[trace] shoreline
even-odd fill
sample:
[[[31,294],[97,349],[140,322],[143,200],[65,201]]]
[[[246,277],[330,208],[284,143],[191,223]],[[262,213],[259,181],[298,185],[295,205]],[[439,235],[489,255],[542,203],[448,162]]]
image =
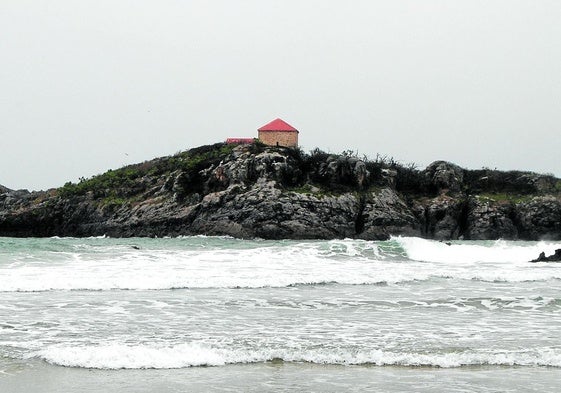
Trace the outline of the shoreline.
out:
[[[325,365],[302,363],[271,362],[248,364],[238,364],[214,367],[194,367],[178,369],[104,370],[55,366],[39,360],[20,361],[17,372],[13,374],[0,373],[0,390],[12,393],[56,392],[61,393],[81,391],[94,392],[118,391],[123,392],[191,392],[222,391],[273,392],[286,389],[315,392],[334,392],[343,390],[360,392],[374,389],[389,392],[407,391],[430,392],[446,392],[456,389],[462,391],[469,387],[470,391],[490,392],[516,390],[523,386],[526,391],[554,391],[559,388],[561,377],[561,368],[532,366],[467,366],[455,368],[414,367],[394,366],[359,366]]]

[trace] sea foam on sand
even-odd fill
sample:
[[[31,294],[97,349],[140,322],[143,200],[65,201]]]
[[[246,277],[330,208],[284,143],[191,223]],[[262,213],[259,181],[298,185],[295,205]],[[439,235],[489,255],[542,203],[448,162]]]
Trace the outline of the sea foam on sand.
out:
[[[331,348],[301,349],[279,349],[239,350],[224,348],[214,348],[200,343],[191,343],[172,346],[105,344],[107,345],[70,347],[66,346],[52,346],[36,352],[32,356],[38,357],[52,364],[71,367],[113,369],[183,368],[197,366],[221,366],[227,364],[263,362],[277,360],[292,362],[306,362],[318,364],[351,365],[381,365],[417,366],[440,367],[444,368],[482,365],[519,366],[540,366],[561,367],[561,353],[559,349],[547,348],[537,351],[473,352],[469,351],[442,353],[399,353],[381,350],[357,351],[340,350]]]

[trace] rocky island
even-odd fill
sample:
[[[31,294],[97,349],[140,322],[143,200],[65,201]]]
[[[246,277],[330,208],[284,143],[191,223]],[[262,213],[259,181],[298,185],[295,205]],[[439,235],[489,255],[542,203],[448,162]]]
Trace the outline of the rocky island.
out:
[[[373,240],[385,239],[392,235],[404,235],[446,240],[453,239],[561,239],[561,180],[553,176],[517,171],[504,172],[490,169],[468,170],[448,162],[438,161],[421,170],[380,157],[370,160],[349,152],[337,155],[315,150],[307,154],[298,148],[270,147],[256,142],[248,145],[218,143],[125,167],[47,191],[31,192],[24,190],[14,191],[0,185],[0,236],[28,237],[105,235],[113,237],[199,235],[228,235],[239,238],[304,239],[355,238]]]

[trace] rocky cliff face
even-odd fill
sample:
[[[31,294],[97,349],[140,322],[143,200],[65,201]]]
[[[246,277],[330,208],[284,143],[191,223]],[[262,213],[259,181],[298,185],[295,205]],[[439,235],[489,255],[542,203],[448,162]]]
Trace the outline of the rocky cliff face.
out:
[[[438,161],[421,171],[381,160],[371,161],[359,159],[351,154],[332,155],[317,150],[308,155],[296,149],[263,147],[259,145],[239,146],[216,144],[108,172],[76,184],[68,183],[63,187],[43,192],[12,191],[4,188],[0,189],[0,236],[129,236],[228,235],[244,238],[258,237],[272,239],[323,239],[351,237],[365,239],[384,239],[391,235],[420,236],[437,239],[561,239],[561,181],[553,177],[524,172],[503,172],[487,170],[469,171],[447,162]]]

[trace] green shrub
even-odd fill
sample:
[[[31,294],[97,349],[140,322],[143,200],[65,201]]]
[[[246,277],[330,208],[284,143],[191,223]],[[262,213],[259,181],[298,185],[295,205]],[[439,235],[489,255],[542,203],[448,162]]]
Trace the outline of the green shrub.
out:
[[[104,194],[106,190],[111,190],[119,188],[132,188],[136,184],[135,180],[144,174],[139,169],[134,166],[128,166],[117,170],[109,170],[103,174],[87,179],[81,178],[79,183],[66,182],[64,186],[59,189],[59,195],[66,197],[78,195],[83,195],[90,191],[97,195]]]

